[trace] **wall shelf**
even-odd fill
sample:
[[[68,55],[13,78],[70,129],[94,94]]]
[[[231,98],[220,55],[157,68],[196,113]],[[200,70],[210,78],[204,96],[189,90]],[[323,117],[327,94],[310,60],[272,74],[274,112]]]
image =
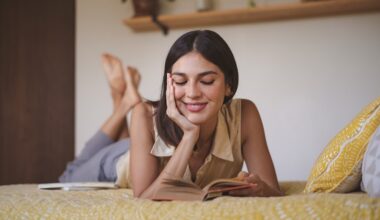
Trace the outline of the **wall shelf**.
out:
[[[259,6],[251,8],[246,8],[214,11],[198,12],[174,15],[160,15],[158,18],[162,23],[166,25],[171,29],[195,27],[203,26],[218,25],[234,24],[290,19],[335,15],[376,11],[380,11],[380,0],[325,0],[323,1],[315,1],[278,5],[280,4],[276,4],[269,6]],[[154,24],[149,16],[143,17],[136,17],[125,19],[123,22],[133,30],[136,32],[153,31],[157,31],[160,29]]]

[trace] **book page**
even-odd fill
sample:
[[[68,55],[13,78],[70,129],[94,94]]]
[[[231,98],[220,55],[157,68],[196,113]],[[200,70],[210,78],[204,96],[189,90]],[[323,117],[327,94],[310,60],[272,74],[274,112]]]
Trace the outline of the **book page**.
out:
[[[242,185],[246,186],[247,189],[250,184],[246,182],[244,182],[236,178],[224,178],[222,179],[218,179],[211,182],[203,188],[204,191],[208,191],[212,189],[219,189],[236,186],[242,186]]]
[[[206,186],[202,189],[197,185],[195,183],[186,181],[182,179],[167,179],[163,181],[163,185],[156,193],[153,200],[181,200],[185,201],[198,200],[207,200],[224,195],[226,192],[234,190],[243,189],[251,187],[250,183],[243,182],[235,178],[227,178],[223,179],[218,179],[213,181]]]
[[[70,183],[50,183],[40,184],[38,185],[38,189],[52,190],[63,190],[70,191],[77,190],[75,191],[82,190],[88,190],[107,189],[117,189],[118,187],[112,182],[74,182]]]

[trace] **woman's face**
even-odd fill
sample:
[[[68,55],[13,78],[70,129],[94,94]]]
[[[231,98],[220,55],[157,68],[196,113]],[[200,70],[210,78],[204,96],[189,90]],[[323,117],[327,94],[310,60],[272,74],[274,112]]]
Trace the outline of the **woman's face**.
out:
[[[223,72],[219,68],[219,67],[208,61],[198,52],[190,52],[179,59],[172,65],[172,76],[174,83],[174,89],[176,104],[179,110],[188,120],[197,125],[201,125],[217,118],[218,112],[223,104],[224,98],[229,93],[229,89],[226,84]]]

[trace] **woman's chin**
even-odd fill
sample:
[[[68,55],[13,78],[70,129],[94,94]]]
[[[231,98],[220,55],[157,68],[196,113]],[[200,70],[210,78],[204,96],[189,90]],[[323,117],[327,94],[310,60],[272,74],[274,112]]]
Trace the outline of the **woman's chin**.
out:
[[[196,125],[200,125],[204,124],[207,120],[203,117],[200,117],[195,115],[191,115],[186,117],[191,123]]]
[[[210,117],[210,113],[205,109],[199,112],[192,112],[186,109],[180,109],[181,114],[185,116],[192,124],[197,125],[201,125],[206,123],[213,117]]]

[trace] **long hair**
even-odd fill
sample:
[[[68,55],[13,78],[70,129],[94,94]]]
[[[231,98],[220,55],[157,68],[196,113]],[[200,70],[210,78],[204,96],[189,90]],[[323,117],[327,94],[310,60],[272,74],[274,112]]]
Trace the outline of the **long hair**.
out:
[[[219,67],[224,75],[226,84],[230,87],[231,95],[224,97],[224,103],[230,102],[236,92],[238,85],[238,71],[235,59],[227,43],[215,32],[208,30],[194,30],[196,31],[191,31],[184,34],[175,41],[168,53],[165,63],[161,92],[159,101],[154,104],[156,108],[155,115],[155,121],[158,134],[166,144],[173,145],[175,148],[179,143],[183,135],[183,132],[176,123],[169,118],[166,113],[167,107],[166,98],[166,94],[167,84],[166,86],[167,77],[166,73],[171,73],[173,64],[180,58],[190,52],[195,51],[201,54],[205,59]]]

